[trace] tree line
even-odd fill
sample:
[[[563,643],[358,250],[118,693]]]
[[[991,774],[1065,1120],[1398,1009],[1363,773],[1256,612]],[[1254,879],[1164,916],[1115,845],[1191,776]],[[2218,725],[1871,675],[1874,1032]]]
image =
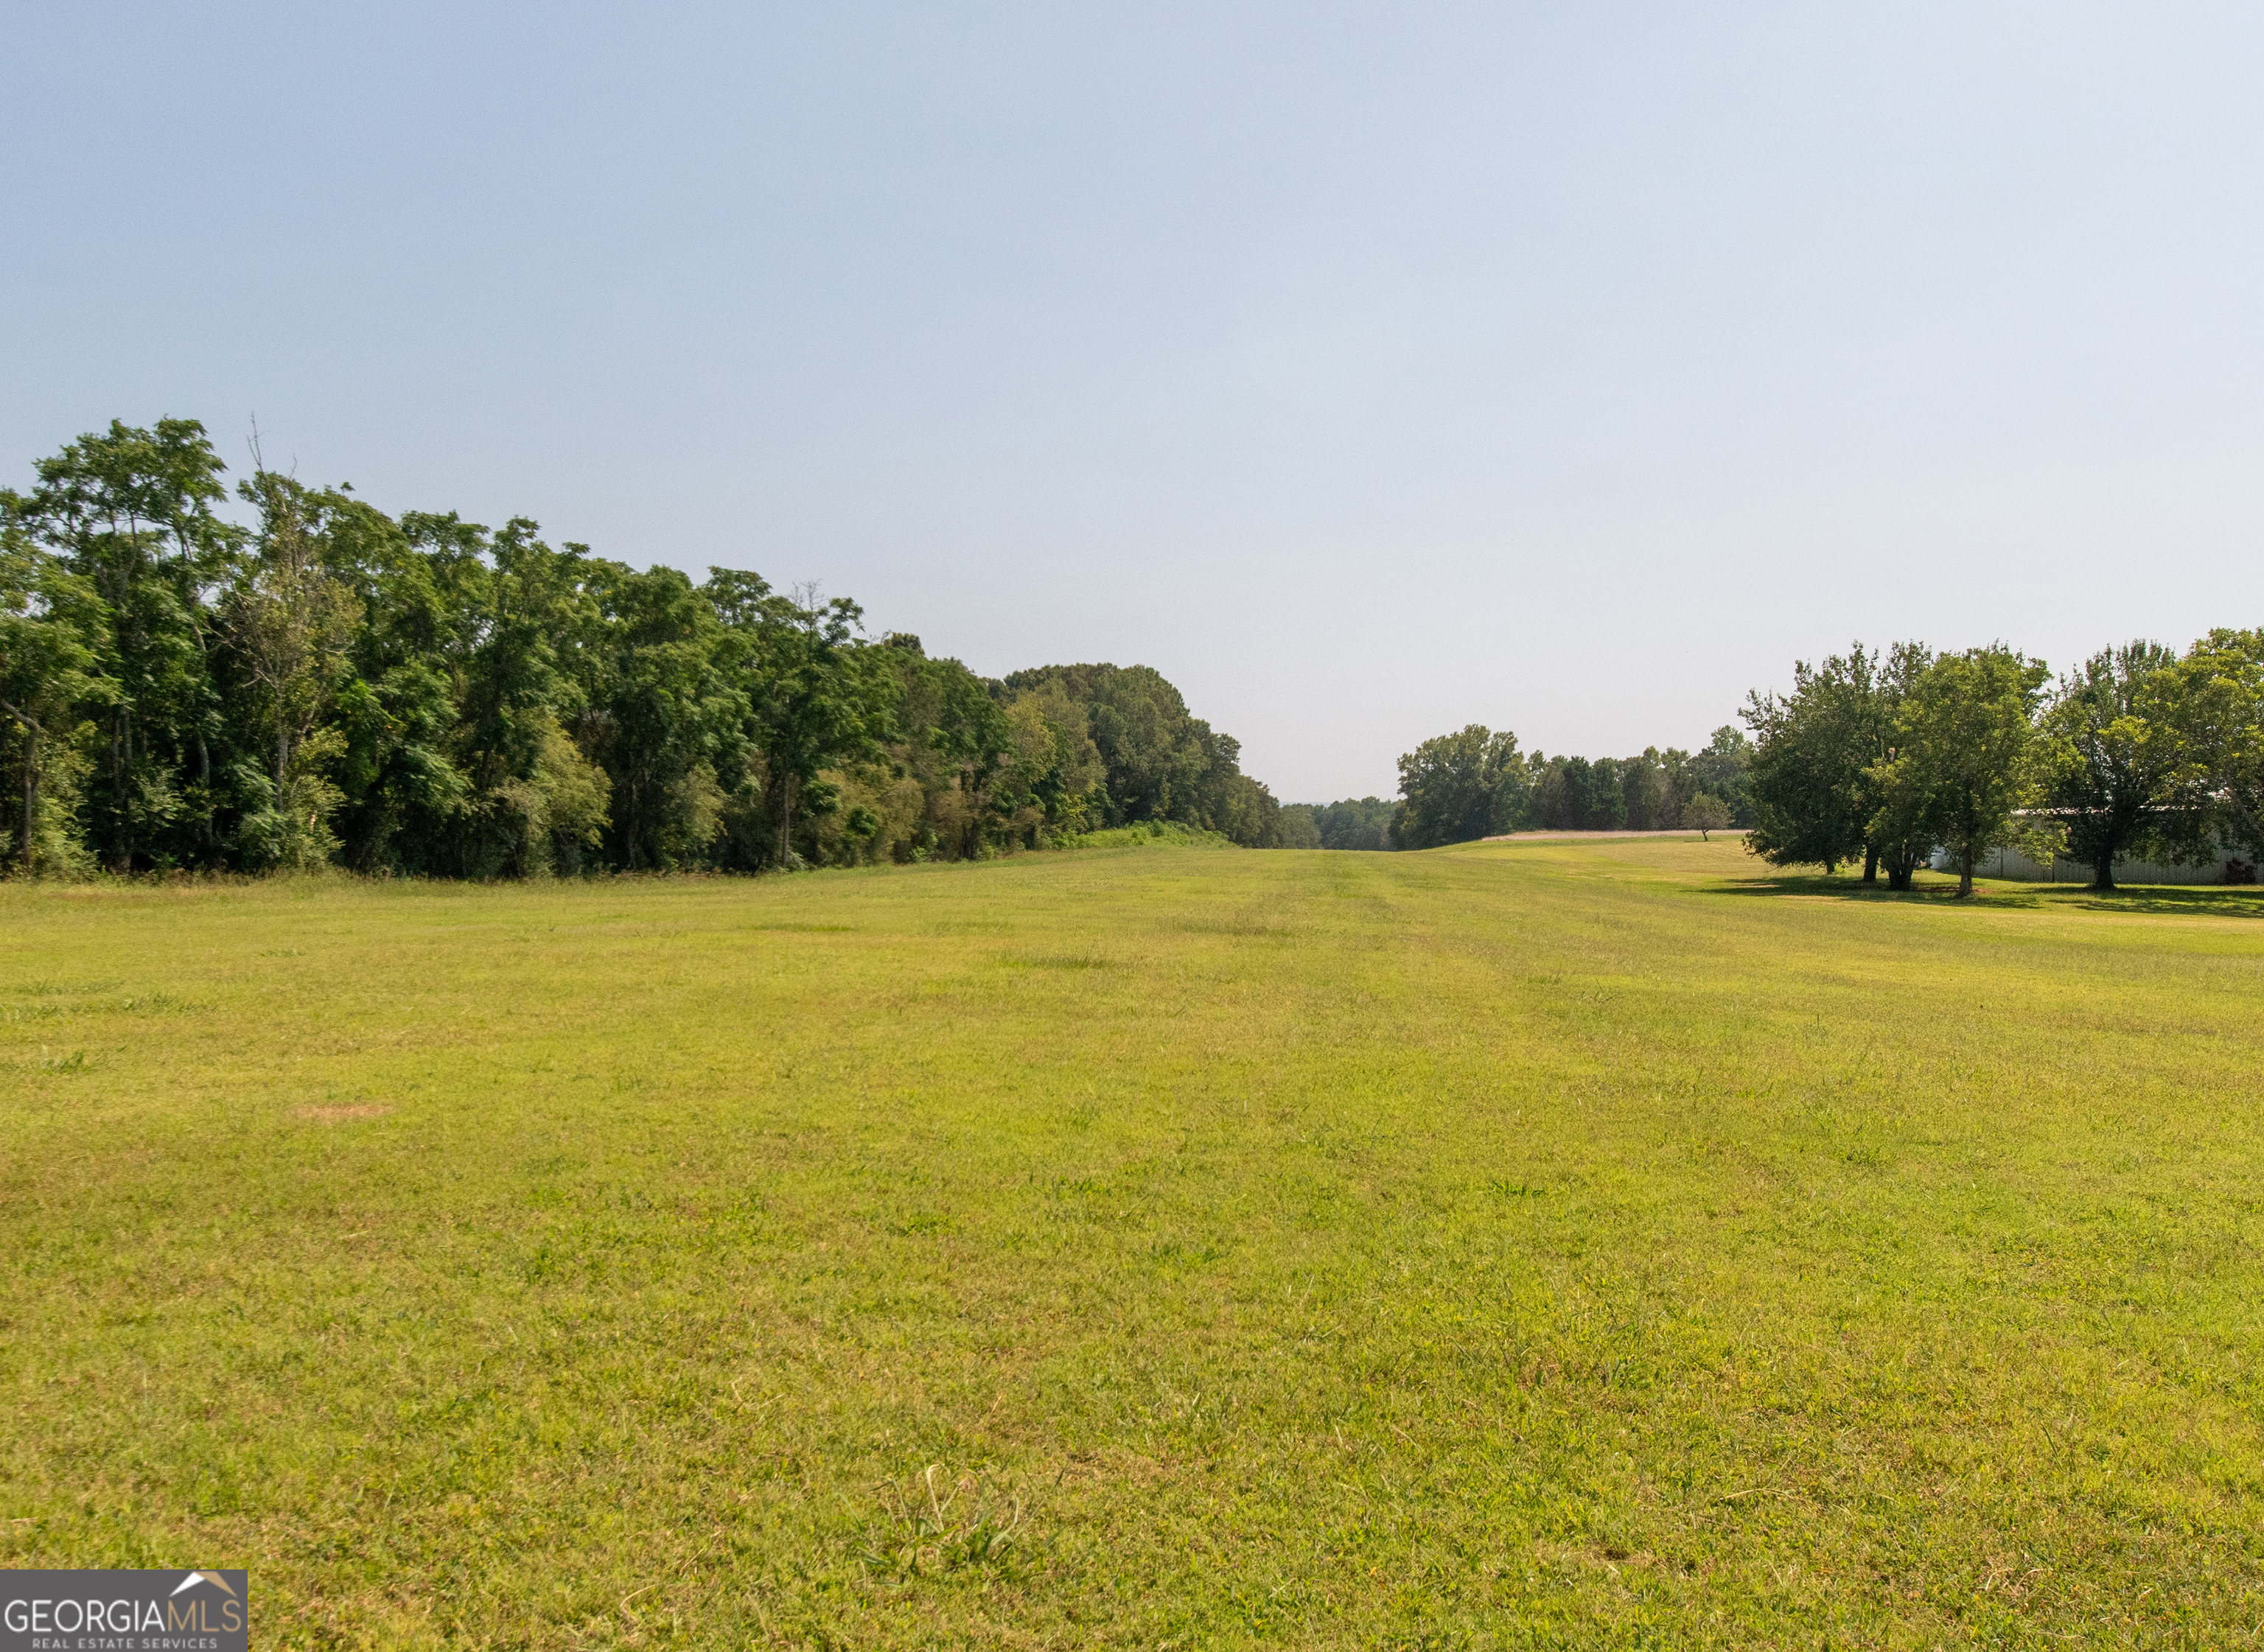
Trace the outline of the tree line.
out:
[[[2188,864],[2232,855],[2231,877],[2250,876],[2264,845],[2264,631],[2217,629],[2181,653],[2150,641],[2103,649],[2055,679],[2046,664],[2001,643],[1941,654],[1915,641],[1796,663],[1789,692],[1751,692],[1737,726],[1721,728],[1700,753],[1651,749],[1635,758],[1594,760],[1521,753],[1515,735],[1477,725],[1427,741],[1399,759],[1400,798],[1284,807],[1280,837],[1288,844],[1349,849],[1419,849],[1529,830],[1747,829],[1746,847],[1777,866],[1861,866],[1862,880],[1905,890],[1940,850],[1970,895],[1977,866],[1999,847],[2016,848],[2040,863],[2064,857],[2092,867],[2094,887],[2112,888],[2115,865],[2138,857]]]
[[[1778,865],[1862,866],[1866,882],[1885,871],[1890,888],[1905,888],[1938,847],[1947,851],[1968,895],[1977,862],[1997,847],[2015,847],[2042,863],[2060,855],[2093,867],[2094,888],[2112,888],[2115,864],[2137,857],[2192,864],[2227,851],[2254,857],[2264,846],[2264,631],[2215,630],[2182,653],[2148,641],[2103,649],[2054,679],[2045,663],[2001,644],[1938,655],[1916,642],[1796,663],[1789,692],[1751,695],[1743,718],[1753,733],[1752,849]]]
[[[195,420],[86,434],[38,464],[28,490],[0,489],[0,855],[21,875],[342,866],[363,873],[485,879],[592,870],[742,870],[976,857],[1042,847],[1093,830],[1150,821],[1179,822],[1256,847],[1281,843],[1282,812],[1266,787],[1240,772],[1238,743],[1190,713],[1178,689],[1147,666],[1050,665],[986,680],[903,632],[868,637],[856,602],[721,568],[699,583],[671,567],[638,570],[570,542],[553,547],[526,518],[493,530],[449,513],[384,513],[342,487],[311,487],[254,459],[230,515],[224,464]]]
[[[1391,802],[1372,797],[1324,805],[1284,805],[1281,837],[1285,845],[1351,850],[1418,850],[1525,830],[1713,830],[1752,824],[1749,779],[1752,749],[1741,729],[1724,725],[1698,753],[1653,747],[1633,757],[1593,758],[1521,752],[1515,734],[1475,725],[1428,740],[1398,759],[1400,796]]]

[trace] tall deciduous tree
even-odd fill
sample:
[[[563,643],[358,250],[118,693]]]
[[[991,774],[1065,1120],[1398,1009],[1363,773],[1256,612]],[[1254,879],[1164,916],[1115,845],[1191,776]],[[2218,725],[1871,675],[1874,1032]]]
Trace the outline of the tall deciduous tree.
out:
[[[1285,805],[1285,816],[1294,810],[1309,817],[1315,830],[1318,847],[1337,851],[1371,851],[1391,850],[1391,826],[1395,806],[1390,801],[1370,797],[1344,800],[1326,805]]]
[[[515,518],[484,541],[477,577],[468,579],[454,765],[468,785],[455,813],[455,860],[464,876],[529,875],[576,867],[584,851],[598,846],[607,822],[608,779],[570,736],[588,706],[589,651],[602,619],[585,547],[570,542],[555,549],[541,540],[536,522]]]
[[[748,641],[724,627],[713,605],[681,571],[662,567],[638,574],[618,563],[592,562],[591,576],[599,611],[587,658],[590,677],[577,742],[604,769],[609,779],[611,827],[608,840],[613,864],[635,870],[697,865],[723,830],[727,777],[736,781],[744,768],[751,706],[743,670]]]
[[[1861,859],[1866,883],[1875,881],[1885,849],[1870,828],[1882,803],[1872,777],[1887,757],[1902,693],[1932,656],[1916,644],[1898,644],[1883,656],[1858,641],[1846,656],[1830,656],[1818,666],[1796,663],[1794,691],[1787,696],[1751,694],[1743,718],[1754,736],[1749,780],[1752,824],[1747,847],[1776,865],[1821,864],[1827,869]]]
[[[91,783],[93,836],[100,856],[113,870],[210,857],[216,852],[213,815],[221,802],[219,743],[226,738],[213,658],[218,645],[211,599],[230,577],[245,540],[242,530],[219,518],[224,467],[195,420],[163,420],[149,430],[113,422],[105,433],[85,435],[37,466],[38,483],[23,502],[24,530],[91,583],[102,605],[103,631],[91,640],[101,668],[118,691],[98,712],[104,738]]]
[[[99,631],[103,616],[91,585],[39,549],[23,526],[24,500],[11,491],[0,490],[0,713],[13,723],[18,737],[13,755],[21,808],[16,812],[15,850],[20,871],[28,879],[45,870],[76,870],[84,856],[74,817],[77,786],[54,785],[58,763],[74,782],[79,767],[68,743],[80,712],[106,704],[115,691],[95,670],[96,658],[87,639]]]
[[[2199,640],[2174,666],[2154,674],[2147,682],[2146,706],[2150,721],[2168,730],[2174,759],[2158,831],[2169,852],[2195,860],[2220,849],[2243,849],[2253,856],[2264,855],[2264,630],[2219,628]]]
[[[1731,811],[1732,825],[1751,825],[1750,775],[1753,750],[1745,733],[1731,723],[1717,727],[1705,747],[1689,756],[1684,766],[1681,783],[1689,788],[1685,796],[1702,790],[1721,799]]]
[[[329,820],[344,796],[324,772],[329,760],[343,753],[347,741],[337,723],[337,692],[349,670],[349,650],[363,614],[352,588],[329,571],[322,554],[323,517],[330,500],[273,471],[260,470],[241,486],[241,496],[260,511],[255,554],[223,603],[226,634],[247,688],[250,714],[264,733],[267,760],[265,788],[245,786],[257,798],[239,829],[252,864],[303,869],[328,864],[339,845]]]
[[[1874,829],[1881,838],[1905,844],[1928,837],[1946,846],[1959,871],[1959,896],[1970,896],[1976,864],[1987,850],[2014,840],[2016,815],[2035,797],[2038,783],[2035,707],[2049,670],[2007,648],[1996,644],[1938,658],[1912,684],[1896,720],[1893,753],[1875,776],[1883,801]]]
[[[888,762],[920,787],[919,818],[911,827],[910,847],[918,854],[973,859],[1014,830],[1027,800],[1020,759],[1041,761],[1044,745],[1025,720],[1023,733],[989,686],[956,659],[928,657],[916,635],[898,633],[886,638],[876,662],[895,678],[895,713]],[[867,837],[877,840],[883,823],[876,817]]]
[[[1866,857],[1886,873],[1890,889],[1906,892],[1912,888],[1916,870],[1928,861],[1937,844],[1932,808],[1894,791],[1894,762],[1905,750],[1900,731],[1902,709],[1914,686],[1932,667],[1934,656],[1929,648],[1912,641],[1893,645],[1875,677],[1885,732],[1875,762],[1862,775],[1859,794],[1867,815]]]
[[[352,641],[350,675],[337,691],[337,716],[345,747],[333,772],[345,800],[337,820],[345,863],[366,873],[390,869],[428,876],[456,872],[463,803],[470,788],[454,756],[464,664],[490,576],[482,559],[485,532],[450,516],[407,513],[398,524],[359,500],[334,504],[327,518],[326,563],[358,598],[365,618]]]
[[[1090,801],[1099,823],[1112,826],[1146,821],[1172,821],[1219,832],[1246,846],[1270,846],[1279,840],[1279,807],[1270,792],[1239,771],[1239,743],[1191,714],[1179,690],[1151,668],[1101,663],[1049,666],[1012,673],[999,685],[1007,699],[1027,693],[1057,692],[1082,711],[1085,735],[1101,759],[1106,781]]]
[[[2172,800],[2180,758],[2173,724],[2157,714],[2177,656],[2169,648],[2144,641],[2100,652],[2061,678],[2044,718],[2045,778],[2041,802],[2063,829],[2070,857],[2093,866],[2094,888],[2114,888],[2113,867],[2137,844],[2155,834]]]
[[[1828,875],[1840,865],[1863,857],[1868,823],[1861,796],[1862,774],[1883,753],[1884,728],[1865,739],[1873,655],[1858,641],[1848,656],[1829,656],[1820,667],[1796,661],[1792,692],[1783,695],[1751,693],[1742,716],[1755,742],[1750,783],[1755,824],[1746,841],[1748,849],[1776,866],[1821,864]],[[1867,875],[1876,875],[1876,864],[1866,864]]]
[[[1426,741],[1398,760],[1402,801],[1394,817],[1393,840],[1402,849],[1420,849],[1482,838],[1506,829],[1512,803],[1521,796],[1527,772],[1514,734],[1471,724],[1458,732]]]
[[[829,807],[833,801],[821,779],[825,771],[847,764],[882,761],[896,709],[896,679],[859,637],[862,611],[847,598],[824,599],[812,589],[791,596],[765,595],[753,606],[751,699],[766,763],[770,805],[777,833],[777,865],[788,869],[799,863],[792,842],[796,810]]]

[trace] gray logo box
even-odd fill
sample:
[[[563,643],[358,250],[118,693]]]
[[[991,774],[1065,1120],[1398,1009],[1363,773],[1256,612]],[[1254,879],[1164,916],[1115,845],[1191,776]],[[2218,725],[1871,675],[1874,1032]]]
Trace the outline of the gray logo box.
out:
[[[240,1569],[192,1570],[0,1570],[0,1652],[248,1652],[248,1572]]]

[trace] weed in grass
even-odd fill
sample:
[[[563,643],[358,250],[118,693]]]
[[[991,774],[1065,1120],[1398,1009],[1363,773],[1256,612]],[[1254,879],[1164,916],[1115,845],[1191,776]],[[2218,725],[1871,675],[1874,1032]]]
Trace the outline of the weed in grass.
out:
[[[43,1047],[18,1063],[24,1069],[47,1074],[71,1074],[85,1072],[98,1060],[92,1052],[83,1049],[64,1053],[50,1051]]]
[[[1008,1505],[997,1490],[970,1475],[939,1483],[941,1465],[931,1464],[907,1488],[891,1481],[880,1488],[886,1512],[862,1524],[858,1554],[868,1575],[884,1584],[901,1585],[981,1571],[1008,1581],[1021,1569],[1030,1546],[1023,1532],[1024,1508],[1020,1499]]]

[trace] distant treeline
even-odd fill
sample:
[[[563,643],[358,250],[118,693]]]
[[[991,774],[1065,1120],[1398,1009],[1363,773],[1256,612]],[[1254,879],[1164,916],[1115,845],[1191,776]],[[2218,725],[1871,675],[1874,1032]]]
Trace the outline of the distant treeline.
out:
[[[1723,726],[1700,753],[1651,748],[1633,757],[1594,759],[1520,752],[1515,735],[1473,724],[1456,733],[1433,738],[1398,759],[1401,800],[1391,803],[1373,797],[1324,805],[1284,805],[1279,835],[1284,845],[1353,850],[1421,849],[1523,830],[1711,830],[1753,823],[1747,782],[1753,750],[1740,729]]]
[[[2264,851],[2264,630],[2214,630],[2181,654],[2149,641],[2102,650],[2053,680],[2045,664],[2000,644],[1939,656],[1916,642],[1796,664],[1789,694],[1752,694],[1743,716],[1754,735],[1752,848],[1778,865],[1862,866],[1868,881],[1883,868],[1898,888],[1941,847],[1960,870],[1960,894],[1970,892],[1974,866],[1993,848],[2015,845],[2040,862],[2062,855],[2093,866],[2095,885],[2110,888],[2117,862],[2141,855],[2180,863]]]
[[[1282,839],[1332,847],[1424,847],[1527,829],[1750,828],[1746,846],[1775,865],[1861,866],[1863,880],[1908,889],[1917,869],[1944,850],[1969,894],[1976,865],[1997,847],[2017,847],[2041,863],[2063,856],[2092,866],[2096,886],[2111,888],[2115,865],[2138,856],[2192,864],[2227,854],[2264,855],[2264,630],[2214,630],[2181,654],[2151,641],[2102,650],[2054,680],[2046,664],[2001,644],[1939,655],[1915,641],[1796,663],[1789,693],[1751,693],[1741,717],[1751,736],[1725,726],[1700,754],[1654,750],[1617,762],[1520,756],[1514,736],[1476,726],[1426,743],[1399,760],[1403,800],[1284,808]]]
[[[715,569],[703,583],[665,566],[639,571],[571,543],[552,547],[525,518],[492,531],[449,513],[387,515],[341,488],[312,488],[258,463],[236,490],[250,521],[228,520],[222,462],[193,420],[88,434],[39,464],[30,491],[0,490],[0,851],[23,874],[317,867],[483,879],[584,870],[736,869],[972,857],[1035,847],[1132,822],[1177,822],[1257,847],[1280,843],[1281,813],[1268,790],[1239,771],[1237,742],[1191,714],[1177,689],[1145,666],[1055,665],[985,680],[903,633],[867,639],[854,601],[774,590],[756,573]]]
[[[1426,742],[1399,759],[1401,801],[1286,806],[1278,835],[1285,844],[1349,848],[1420,848],[1530,829],[1610,830],[1749,828],[1746,846],[1775,865],[1861,866],[1863,880],[1908,889],[1917,869],[1944,851],[1969,894],[1976,866],[1996,848],[2016,847],[2040,863],[2062,856],[2092,866],[2096,887],[2112,888],[2115,865],[2139,857],[2193,865],[2224,854],[2251,858],[2231,875],[2250,875],[2264,848],[2264,630],[2216,630],[2181,653],[2150,641],[2101,650],[2055,680],[2045,663],[2001,644],[1939,655],[1916,641],[1796,663],[1789,693],[1750,693],[1738,728],[1724,726],[1701,753],[1651,750],[1635,758],[1588,760],[1520,754],[1515,736],[1476,726]]]

